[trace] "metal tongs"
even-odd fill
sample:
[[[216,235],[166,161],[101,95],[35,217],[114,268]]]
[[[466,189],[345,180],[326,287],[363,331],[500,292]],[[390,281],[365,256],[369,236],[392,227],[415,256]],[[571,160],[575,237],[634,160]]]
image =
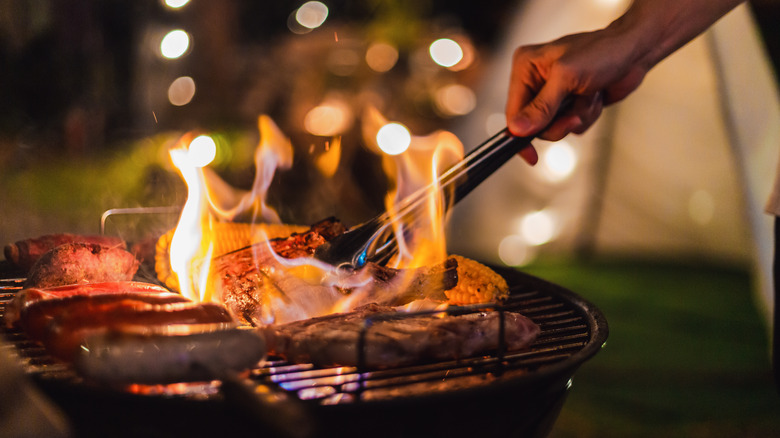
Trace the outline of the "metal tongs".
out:
[[[412,220],[416,219],[428,198],[433,194],[437,187],[443,192],[444,205],[449,207],[458,202],[521,150],[530,146],[535,136],[517,137],[508,132],[508,128],[504,128],[466,155],[464,159],[452,166],[440,176],[436,182],[420,189],[400,201],[394,214],[385,212],[359,225],[321,245],[315,250],[314,258],[344,270],[352,270],[359,269],[369,262],[384,263],[397,251],[397,244],[393,226],[394,222]],[[565,100],[558,112],[558,116],[569,107],[569,101]]]
[[[412,218],[423,207],[427,198],[432,195],[433,187],[425,186],[400,201],[395,215],[385,212],[359,225],[321,245],[315,250],[314,258],[345,270],[353,270],[361,268],[369,261],[380,263],[387,260],[398,249],[393,228],[393,222]],[[519,151],[531,145],[532,137],[513,137],[506,128],[475,149],[441,175],[438,180],[438,185],[443,192],[444,204],[448,206],[457,203]]]

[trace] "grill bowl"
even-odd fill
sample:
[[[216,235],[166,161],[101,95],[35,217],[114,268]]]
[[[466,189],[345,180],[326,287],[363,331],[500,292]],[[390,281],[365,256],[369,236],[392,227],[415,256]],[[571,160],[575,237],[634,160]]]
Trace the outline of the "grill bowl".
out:
[[[5,330],[5,346],[17,356],[26,373],[69,416],[79,436],[223,436],[228,433],[274,436],[374,436],[378,437],[419,436],[546,436],[563,404],[573,376],[579,367],[598,352],[608,336],[607,321],[600,310],[577,294],[557,285],[512,269],[493,267],[510,285],[510,298],[505,306],[507,311],[520,311],[542,327],[540,337],[525,351],[504,353],[496,352],[485,356],[378,371],[359,371],[353,368],[323,368],[272,361],[262,364],[247,376],[216,382],[149,388],[142,394],[122,389],[97,386],[82,380],[69,368],[49,358],[42,348],[27,340],[22,333]],[[0,269],[0,305],[4,305],[20,287],[21,281],[7,269]]]

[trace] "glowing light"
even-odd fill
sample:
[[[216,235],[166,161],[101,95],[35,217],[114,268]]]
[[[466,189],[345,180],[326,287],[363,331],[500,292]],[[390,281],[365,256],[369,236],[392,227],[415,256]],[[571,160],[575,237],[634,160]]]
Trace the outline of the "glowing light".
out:
[[[521,219],[520,228],[520,234],[529,245],[542,245],[552,240],[555,235],[555,219],[549,211],[545,210],[541,210],[527,214]]]
[[[190,0],[164,0],[164,4],[168,7],[173,9],[177,9],[182,7],[188,4]]]
[[[379,72],[387,72],[395,66],[398,60],[399,56],[398,50],[393,46],[387,43],[381,42],[370,44],[366,52],[365,58],[368,65],[372,70]]]
[[[476,106],[476,94],[469,88],[459,84],[451,84],[438,89],[435,95],[435,99],[436,107],[444,114],[450,116],[458,116],[470,113]]]
[[[451,67],[460,62],[463,57],[463,51],[460,45],[452,39],[443,38],[433,42],[429,48],[429,52],[432,59],[439,65],[446,67]]]
[[[705,225],[711,222],[714,216],[715,208],[715,202],[712,194],[704,190],[697,190],[689,197],[688,208],[689,215],[693,221],[701,225]]]
[[[485,123],[486,135],[491,136],[502,130],[506,127],[506,117],[504,113],[500,112],[496,112],[491,114],[486,117]]]
[[[179,30],[174,30],[165,35],[160,44],[160,52],[165,58],[172,59],[178,58],[185,54],[189,48],[190,42],[189,34],[183,30],[177,29]]]
[[[334,136],[342,133],[350,127],[352,118],[352,110],[342,101],[338,100],[334,100],[322,104],[310,110],[306,115],[304,119],[304,127],[309,133],[320,136]]]
[[[557,180],[563,179],[567,177],[572,173],[576,166],[578,161],[577,155],[572,146],[567,141],[559,141],[551,145],[545,151],[542,156],[542,160],[552,179]]]
[[[201,135],[192,140],[188,148],[188,158],[191,166],[196,167],[204,167],[213,161],[216,156],[216,143],[209,135]]]
[[[498,251],[499,257],[503,263],[509,266],[520,266],[525,265],[532,261],[535,257],[535,251],[528,244],[522,236],[514,234],[505,237],[499,244]]]
[[[379,147],[382,151],[390,155],[397,155],[402,153],[408,149],[411,143],[411,135],[409,131],[404,125],[397,123],[388,123],[378,130],[376,137],[376,140]]]
[[[194,80],[190,77],[185,76],[175,79],[168,88],[168,99],[171,104],[177,106],[182,106],[188,104],[194,96],[196,89]]]
[[[328,9],[326,5],[318,1],[309,1],[298,8],[298,9],[295,15],[296,20],[300,25],[309,29],[313,29],[322,25],[328,17]]]

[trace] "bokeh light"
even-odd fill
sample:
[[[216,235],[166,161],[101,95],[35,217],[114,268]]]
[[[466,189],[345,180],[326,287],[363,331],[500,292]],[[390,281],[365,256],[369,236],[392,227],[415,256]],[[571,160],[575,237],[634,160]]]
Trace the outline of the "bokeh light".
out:
[[[304,127],[309,133],[319,136],[332,136],[344,133],[351,125],[353,119],[352,110],[343,100],[332,99],[311,109],[304,118]]]
[[[328,17],[328,9],[326,5],[318,1],[309,1],[298,8],[295,15],[296,21],[302,26],[309,29],[314,29],[322,25]]]
[[[463,57],[463,51],[460,45],[452,39],[446,38],[435,40],[429,47],[429,52],[432,59],[439,65],[445,67],[451,67],[460,62]]]
[[[475,93],[469,88],[463,85],[457,84],[450,84],[438,89],[435,94],[435,103],[438,110],[447,116],[458,116],[467,114],[475,109],[477,102]]]
[[[178,9],[188,4],[190,0],[164,0],[163,3],[164,3],[166,7],[173,9]]]
[[[366,62],[371,69],[380,73],[389,71],[395,66],[399,58],[399,52],[395,47],[387,43],[381,42],[377,42],[370,45],[367,50],[365,56]]]
[[[529,263],[536,257],[536,252],[533,247],[529,246],[523,237],[519,235],[514,234],[504,237],[499,244],[498,251],[498,256],[503,263],[509,266],[521,266]]]
[[[178,29],[170,32],[163,37],[160,46],[160,52],[165,58],[172,59],[178,58],[185,54],[189,48],[190,44],[190,37],[184,30]]]
[[[213,161],[216,156],[216,143],[213,138],[207,135],[201,135],[192,140],[188,148],[188,158],[192,166],[199,167],[204,167]]]
[[[376,138],[379,148],[384,152],[390,155],[397,155],[407,150],[411,143],[411,135],[408,129],[403,125],[399,123],[388,123],[378,130]]]
[[[502,112],[495,112],[487,116],[485,120],[485,129],[486,135],[491,136],[497,133],[506,128],[506,115]]]
[[[522,217],[520,223],[520,234],[527,243],[531,245],[541,245],[547,243],[553,239],[555,235],[555,217],[549,210],[541,210],[529,213]]]
[[[168,98],[170,103],[175,106],[182,106],[188,104],[194,97],[196,89],[194,80],[190,77],[186,76],[182,76],[174,80],[168,88]]]
[[[563,140],[552,144],[545,150],[541,158],[544,165],[548,173],[549,178],[553,180],[562,180],[569,176],[574,170],[578,162],[578,157],[573,147],[567,141]]]

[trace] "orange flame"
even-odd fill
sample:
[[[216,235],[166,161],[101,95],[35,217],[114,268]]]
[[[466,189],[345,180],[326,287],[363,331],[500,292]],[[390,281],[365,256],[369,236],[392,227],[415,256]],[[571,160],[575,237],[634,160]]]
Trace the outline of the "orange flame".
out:
[[[253,223],[258,220],[273,223],[279,223],[278,213],[264,203],[266,194],[277,168],[289,168],[292,164],[293,149],[291,144],[269,117],[261,115],[257,121],[260,132],[260,141],[255,154],[256,175],[251,192],[233,188],[225,182],[212,170],[205,167],[208,163],[196,158],[192,145],[193,134],[186,134],[169,152],[173,164],[179,171],[187,186],[188,196],[170,244],[170,258],[171,270],[177,275],[181,294],[196,301],[211,301],[215,299],[209,280],[209,270],[215,239],[214,224],[219,220],[230,220],[245,212],[251,212]]]
[[[363,139],[369,147],[382,155],[384,169],[394,188],[386,197],[385,203],[388,212],[394,215],[394,229],[399,245],[399,254],[393,262],[394,267],[411,268],[430,266],[441,262],[447,257],[445,231],[447,206],[443,204],[438,178],[442,172],[463,157],[463,145],[453,133],[439,130],[426,136],[411,135],[411,140],[408,148],[405,152],[395,155],[384,153],[376,138],[380,129],[388,124],[388,120],[375,108],[369,107],[366,112],[363,128]],[[415,193],[426,193],[420,206],[411,217],[398,217],[398,206],[400,201]]]
[[[197,301],[215,300],[219,295],[213,288],[209,270],[217,236],[214,230],[219,221],[232,220],[244,212],[251,212],[253,221],[280,222],[277,213],[265,203],[265,197],[276,169],[290,167],[292,163],[292,147],[289,140],[267,116],[260,116],[258,122],[261,138],[255,154],[256,176],[251,192],[238,190],[227,184],[201,162],[193,160],[188,146],[194,135],[186,134],[170,152],[171,159],[187,184],[188,197],[171,242],[170,251],[171,269],[178,276],[181,293]],[[446,210],[436,181],[441,171],[463,156],[462,144],[452,133],[438,131],[426,136],[409,135],[408,149],[396,155],[382,153],[376,139],[377,133],[388,121],[374,108],[367,110],[363,125],[363,132],[367,146],[382,155],[383,167],[395,189],[386,197],[387,211],[396,212],[398,202],[414,192],[427,193],[412,220],[401,216],[395,225],[400,251],[390,265],[399,268],[415,268],[442,263],[447,257],[445,235]],[[345,298],[340,291],[346,289],[358,291],[372,282],[368,271],[349,277],[344,277],[331,267],[307,258],[288,260],[273,254],[269,245],[253,246],[253,250],[269,253],[265,260],[272,265],[267,268],[270,281],[283,274],[295,279],[284,284],[310,284],[300,290],[282,290],[280,297],[269,302],[273,309],[263,309],[269,320],[300,319],[350,309],[361,301],[362,294],[355,293]],[[331,156],[322,159],[323,174],[332,173],[338,165],[340,139],[334,139]],[[401,290],[410,277],[394,284]]]

